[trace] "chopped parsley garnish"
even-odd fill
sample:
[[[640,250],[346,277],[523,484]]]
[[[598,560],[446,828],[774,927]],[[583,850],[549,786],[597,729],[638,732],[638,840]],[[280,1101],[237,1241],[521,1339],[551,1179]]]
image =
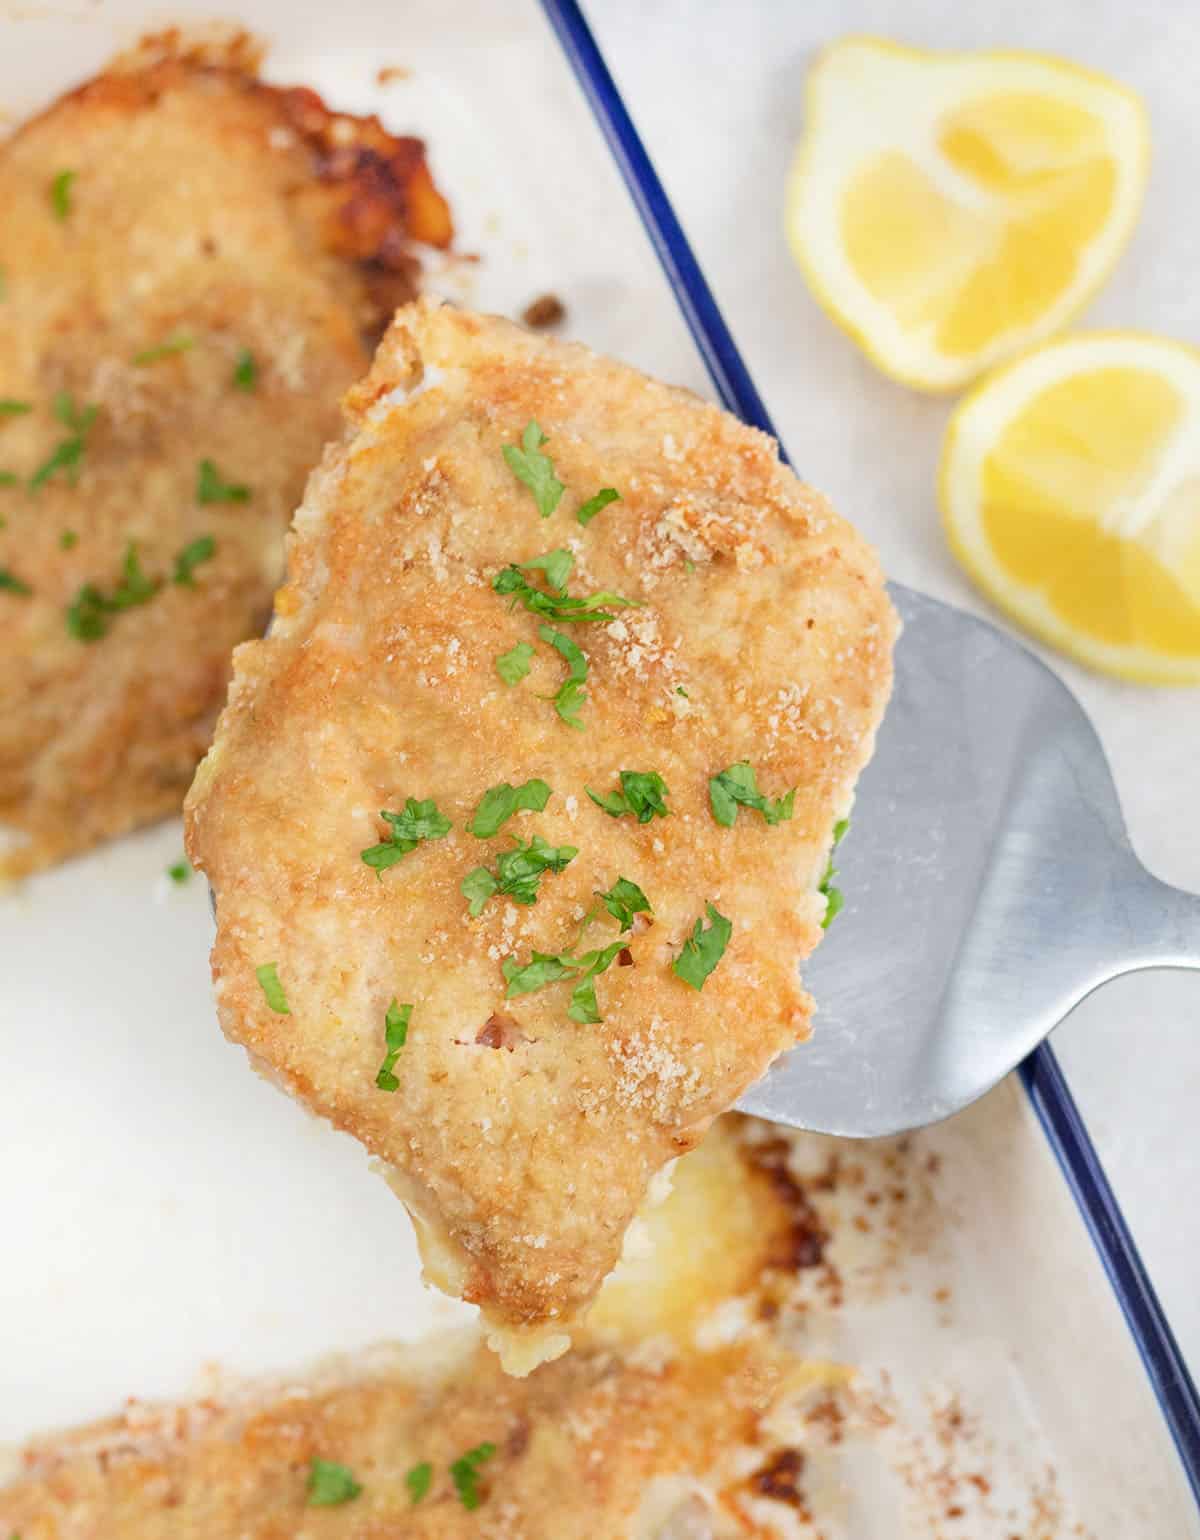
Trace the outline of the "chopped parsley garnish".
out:
[[[574,555],[567,548],[557,548],[522,564],[523,570],[538,570],[542,571],[551,587],[558,589],[564,588],[574,563]]]
[[[619,775],[620,790],[602,795],[585,786],[588,797],[613,818],[628,814],[636,817],[640,824],[649,823],[655,816],[667,817],[669,813],[665,800],[670,792],[658,772],[621,771]]]
[[[78,544],[79,536],[74,530],[66,529],[61,532],[59,538],[59,545],[62,550],[69,550],[74,548]]]
[[[833,882],[838,873],[833,860],[833,853],[849,827],[849,819],[841,819],[834,824],[831,850],[826,869],[817,890],[827,898],[827,905],[821,925],[826,930],[844,906],[844,894]]]
[[[72,189],[77,173],[70,169],[57,172],[50,185],[50,202],[55,217],[61,221],[66,221],[72,210]]]
[[[539,811],[544,809],[552,793],[547,783],[534,777],[517,787],[505,782],[486,790],[467,826],[467,830],[482,840],[495,835],[507,820],[520,810]]]
[[[337,1506],[348,1502],[360,1495],[362,1488],[348,1468],[340,1464],[313,1457],[310,1466],[307,1484],[307,1506]]]
[[[540,990],[577,972],[579,967],[578,961],[568,953],[545,953],[534,950],[528,963],[521,965],[517,963],[515,958],[508,958],[502,964],[502,971],[507,982],[506,998],[513,998]]]
[[[228,483],[223,480],[214,462],[206,458],[198,464],[195,496],[198,503],[235,502],[243,502],[249,500],[252,491],[246,484]]]
[[[567,1015],[581,1024],[596,1024],[602,1020],[597,1007],[594,978],[609,968],[614,960],[626,947],[627,941],[623,938],[607,947],[586,952],[578,956],[567,953],[544,953],[534,950],[528,963],[521,965],[513,957],[502,962],[502,971],[508,985],[505,998],[513,998],[533,992],[570,977],[577,979],[571,994]]]
[[[20,478],[14,473],[9,471],[0,471],[0,486],[11,486],[17,484]]]
[[[587,697],[583,686],[588,674],[588,661],[583,651],[565,634],[543,624],[539,628],[539,637],[556,649],[568,664],[569,674],[553,698],[557,714],[568,726],[583,731],[584,725],[578,714]]]
[[[12,398],[0,398],[0,416],[9,416],[22,415],[32,412],[33,404],[29,402]]]
[[[389,826],[385,840],[360,852],[363,862],[374,869],[381,878],[382,873],[414,850],[423,841],[443,838],[452,828],[451,820],[439,811],[434,800],[407,797],[402,812],[381,811],[380,816]]]
[[[0,591],[6,591],[26,598],[32,594],[32,588],[7,568],[0,568]]]
[[[462,1506],[468,1510],[476,1510],[480,1505],[483,1499],[479,1489],[479,1468],[496,1454],[496,1446],[492,1443],[482,1443],[455,1459],[450,1466],[451,1479]]]
[[[100,640],[108,631],[108,616],[146,603],[156,595],[161,586],[161,579],[149,579],[142,570],[135,542],[129,542],[125,553],[122,576],[111,594],[107,596],[93,584],[83,584],[66,612],[67,632],[81,641]]]
[[[516,903],[528,906],[536,904],[542,876],[547,872],[559,873],[576,857],[578,849],[572,846],[555,847],[535,833],[525,845],[518,838],[513,849],[501,853],[497,859],[495,875],[484,866],[475,867],[461,882],[461,891],[469,901],[469,911],[473,918],[478,916],[490,898],[497,895],[511,898]]]
[[[412,1004],[399,1005],[394,997],[385,1014],[385,1033],[386,1055],[377,1073],[375,1084],[380,1089],[392,1093],[398,1089],[399,1081],[393,1072],[400,1054],[406,1043],[409,1024],[413,1008]]]
[[[415,1505],[422,1501],[431,1489],[433,1473],[433,1468],[431,1462],[425,1461],[414,1466],[406,1473],[404,1480],[409,1492],[411,1504]]]
[[[278,977],[277,964],[273,962],[256,967],[256,977],[262,989],[268,1005],[276,1014],[291,1015],[290,1008],[282,985]]]
[[[248,392],[252,392],[256,389],[257,379],[257,364],[253,354],[248,348],[242,348],[239,353],[236,360],[232,378],[235,388]]]
[[[72,486],[76,482],[80,463],[86,448],[88,435],[98,413],[98,407],[94,405],[78,408],[70,392],[60,392],[55,397],[53,407],[55,416],[71,431],[70,436],[60,441],[47,459],[31,476],[29,484],[31,490],[37,490],[59,472],[65,472]]]
[[[167,867],[167,874],[171,881],[178,885],[183,885],[189,880],[193,870],[186,858]]]
[[[186,334],[179,334],[159,344],[146,349],[134,355],[133,360],[134,366],[147,366],[169,357],[186,352],[195,346],[195,338]]]
[[[715,968],[726,950],[732,933],[732,923],[720,914],[711,902],[706,904],[707,914],[711,923],[706,931],[703,927],[703,920],[698,918],[680,954],[672,964],[673,971],[683,981],[698,991],[702,989],[706,980]]]
[[[574,561],[571,551],[559,549],[527,562],[509,565],[496,575],[492,584],[494,591],[503,596],[513,595],[514,604],[519,602],[529,611],[546,619],[568,623],[609,622],[616,618],[606,606],[615,608],[638,607],[639,601],[630,600],[610,591],[600,591],[589,596],[571,596],[566,593],[565,585]],[[539,569],[544,571],[552,592],[531,585],[523,573]]]
[[[512,686],[518,683],[527,676],[530,670],[530,661],[534,654],[533,645],[527,642],[519,642],[508,652],[496,656],[495,663],[497,672],[507,685]]]
[[[212,535],[204,535],[191,542],[176,555],[172,581],[176,585],[191,587],[195,586],[194,572],[195,568],[212,559],[216,550],[216,541]]]
[[[634,916],[638,912],[653,914],[652,906],[641,888],[629,879],[619,877],[612,887],[604,892],[597,891],[597,895],[622,931],[629,930]]]
[[[795,793],[794,789],[775,801],[767,798],[758,790],[755,771],[747,761],[739,761],[709,780],[710,800],[714,818],[722,826],[731,827],[736,823],[739,805],[759,811],[769,826],[792,818]]]
[[[579,507],[576,513],[578,523],[586,527],[595,516],[612,502],[620,500],[620,495],[614,488],[603,488]]]
[[[679,685],[675,690],[676,694],[686,699],[691,699],[686,689]]]
[[[506,463],[514,475],[531,490],[540,515],[543,519],[551,516],[556,509],[565,487],[555,476],[553,461],[540,449],[548,440],[536,421],[531,419],[524,430],[521,446],[505,445],[502,452]]]
[[[107,634],[108,626],[107,615],[107,601],[99,589],[93,584],[83,584],[66,612],[66,623],[69,634],[81,641],[89,642],[99,640]]]

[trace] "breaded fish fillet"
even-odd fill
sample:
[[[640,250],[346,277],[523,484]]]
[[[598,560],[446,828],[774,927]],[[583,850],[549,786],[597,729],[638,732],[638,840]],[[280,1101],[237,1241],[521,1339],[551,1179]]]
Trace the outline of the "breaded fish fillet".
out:
[[[596,1293],[657,1170],[690,1147],[778,1053],[808,1033],[810,1009],[796,966],[820,939],[831,838],[870,750],[889,689],[894,618],[874,555],[849,526],[777,461],[774,443],[711,406],[573,344],[543,340],[507,323],[421,303],[400,311],[365,382],[349,395],[345,436],[314,475],[296,519],[272,635],[238,649],[230,700],[188,800],[188,849],[216,893],[215,985],[221,1024],[259,1066],[375,1154],[415,1219],[429,1276],[480,1307],[514,1373],[565,1349],[572,1320]]]
[[[754,1146],[733,1119],[676,1169],[676,1191],[657,1212],[645,1240],[645,1256],[601,1293],[596,1323],[574,1353],[519,1382],[506,1377],[470,1330],[422,1347],[383,1352],[325,1375],[174,1408],[131,1405],[123,1417],[28,1449],[22,1480],[0,1493],[0,1528],[48,1540],[312,1540],[423,1540],[690,1540],[791,1534],[806,1500],[801,1475],[806,1458],[790,1438],[820,1447],[818,1406],[837,1419],[838,1439],[855,1413],[849,1373],[837,1366],[805,1363],[790,1344],[785,1304],[801,1286],[788,1275],[799,1235],[811,1247],[811,1210],[786,1179],[786,1141]],[[742,1301],[737,1339],[711,1328],[716,1309]],[[760,1149],[776,1162],[770,1180],[753,1164]]]
[[[334,119],[310,91],[268,89],[245,69],[179,57],[151,43],[144,54],[76,89],[0,146],[0,878],[37,868],[178,808],[224,697],[232,645],[262,628],[282,569],[282,536],[310,469],[337,425],[339,396],[364,371],[385,314],[414,291],[413,235],[446,243],[451,228],[417,141],[390,139],[374,120]]]

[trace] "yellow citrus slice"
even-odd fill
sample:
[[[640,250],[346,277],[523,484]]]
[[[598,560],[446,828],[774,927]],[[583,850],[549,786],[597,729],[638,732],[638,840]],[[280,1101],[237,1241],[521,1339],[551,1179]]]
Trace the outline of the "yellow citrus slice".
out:
[[[1014,52],[936,53],[913,50],[874,38],[850,37],[824,50],[808,77],[807,124],[789,180],[786,220],[791,247],[818,300],[886,373],[920,388],[948,391],[1059,328],[1084,306],[1111,270],[1135,223],[1147,174],[1149,139],[1144,111],[1136,95],[1105,77],[1057,59]]]
[[[975,582],[1018,623],[1081,661],[1106,672],[1153,683],[1200,683],[1200,350],[1165,339],[1134,333],[1079,334],[1041,347],[993,374],[963,401],[951,419],[943,449],[939,487],[945,525],[952,549]]]

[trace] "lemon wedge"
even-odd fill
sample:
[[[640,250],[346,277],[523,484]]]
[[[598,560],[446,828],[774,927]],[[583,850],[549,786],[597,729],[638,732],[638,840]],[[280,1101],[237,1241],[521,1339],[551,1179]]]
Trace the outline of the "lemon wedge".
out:
[[[948,425],[938,485],[945,526],[953,551],[974,580],[1013,619],[1053,645],[1099,670],[1144,682],[1200,684],[1200,350],[1142,333],[1083,333],[1043,346],[993,374],[961,403]]]
[[[872,38],[850,37],[825,49],[809,75],[806,126],[789,181],[785,224],[793,253],[820,303],[885,373],[922,389],[950,390],[1057,330],[1086,303],[1111,270],[1135,223],[1147,174],[1149,139],[1144,111],[1136,95],[1105,77],[1057,59],[1015,52],[931,53]]]

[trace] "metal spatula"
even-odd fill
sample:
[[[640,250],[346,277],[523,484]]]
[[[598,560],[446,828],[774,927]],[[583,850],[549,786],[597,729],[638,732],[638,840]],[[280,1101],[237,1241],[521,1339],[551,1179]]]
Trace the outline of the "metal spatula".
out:
[[[1200,968],[1200,897],[1163,884],[1144,869],[1129,845],[1111,776],[1095,730],[1069,690],[1032,653],[982,621],[910,590],[892,590],[906,627],[897,651],[896,686],[872,761],[860,782],[851,828],[836,855],[846,906],[804,972],[819,1009],[812,1040],[783,1058],[739,1103],[744,1110],[793,1126],[856,1137],[891,1133],[940,1119],[975,1100],[1013,1068],[1087,993],[1120,973],[1155,966]]]
[[[1200,968],[1200,897],[1167,886],[1148,874],[1131,851],[1105,756],[1092,726],[1071,693],[1034,655],[990,625],[913,591],[896,587],[892,594],[906,625],[898,650],[896,687],[873,759],[859,786],[852,827],[836,858],[847,906],[804,971],[818,1008],[813,1040],[784,1057],[738,1104],[743,1110],[791,1126],[855,1137],[895,1133],[941,1119],[978,1098],[1014,1067],[1095,987],[1123,972],[1153,966]],[[725,407],[773,435],[774,428],[575,0],[547,0],[546,13],[574,66]]]

